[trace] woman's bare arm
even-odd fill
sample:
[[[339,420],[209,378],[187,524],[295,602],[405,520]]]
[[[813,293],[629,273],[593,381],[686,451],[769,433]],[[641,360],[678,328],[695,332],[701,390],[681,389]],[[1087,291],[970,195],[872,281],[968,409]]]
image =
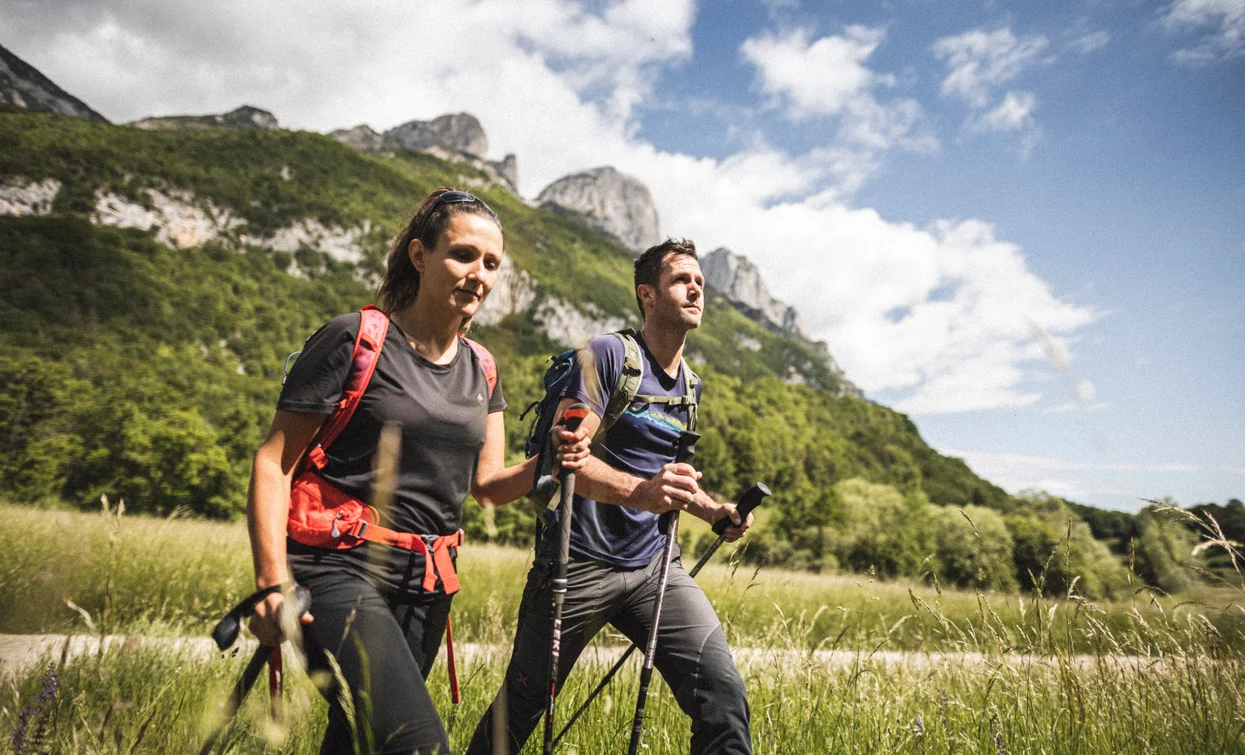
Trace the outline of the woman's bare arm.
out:
[[[485,443],[480,455],[472,495],[482,507],[505,505],[529,493],[533,486],[537,458],[533,457],[511,467],[505,467],[505,432],[503,412],[495,412],[488,415]],[[563,428],[554,427],[557,464],[567,469],[579,469],[589,456],[589,437],[584,428],[573,434]]]
[[[290,581],[286,556],[286,526],[289,510],[291,486],[295,472],[305,450],[329,415],[313,414],[278,410],[274,416],[267,437],[255,455],[247,503],[247,516],[257,590]],[[276,618],[284,598],[279,593],[270,596],[257,607],[255,617],[249,626],[263,644],[279,644],[282,635]]]

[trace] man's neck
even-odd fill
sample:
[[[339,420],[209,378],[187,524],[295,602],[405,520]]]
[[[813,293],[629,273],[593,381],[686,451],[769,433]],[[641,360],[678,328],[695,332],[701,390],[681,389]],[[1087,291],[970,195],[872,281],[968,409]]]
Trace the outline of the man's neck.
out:
[[[685,344],[686,332],[677,328],[662,327],[653,321],[647,321],[639,332],[649,351],[670,377],[678,377],[683,352]]]

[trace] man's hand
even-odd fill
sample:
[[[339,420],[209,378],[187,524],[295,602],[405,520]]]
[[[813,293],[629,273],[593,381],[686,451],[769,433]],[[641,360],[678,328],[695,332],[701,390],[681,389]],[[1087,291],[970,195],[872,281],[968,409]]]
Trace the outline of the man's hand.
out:
[[[709,524],[713,524],[724,518],[728,518],[732,523],[724,532],[724,542],[734,542],[740,539],[754,523],[754,516],[750,512],[742,522],[735,503],[726,503],[719,506],[718,515],[709,520]]]
[[[262,646],[277,647],[286,639],[282,621],[282,614],[285,607],[287,594],[283,592],[276,592],[268,596],[256,605],[255,611],[248,623],[248,628]],[[309,611],[299,618],[302,624],[309,624],[314,619]]]
[[[567,430],[565,425],[555,425],[551,437],[552,446],[555,454],[556,466],[561,469],[574,471],[582,468],[591,454],[590,444],[591,440],[587,428],[582,425],[573,433]]]
[[[628,498],[628,504],[656,514],[663,514],[673,510],[684,511],[693,502],[700,489],[698,484],[701,474],[689,464],[679,463],[671,463],[664,465],[657,475],[638,484]]]

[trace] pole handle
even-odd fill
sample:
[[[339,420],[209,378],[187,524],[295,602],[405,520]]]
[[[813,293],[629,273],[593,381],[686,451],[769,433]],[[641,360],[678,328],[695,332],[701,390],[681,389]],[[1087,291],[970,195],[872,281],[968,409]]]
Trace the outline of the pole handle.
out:
[[[770,490],[763,482],[758,482],[748,489],[740,498],[736,505],[741,521],[746,520],[747,516],[768,497],[772,495]],[[729,517],[724,517],[712,525],[713,532],[718,536],[722,536],[728,527],[733,526]]]
[[[218,648],[223,651],[232,646],[239,636],[242,622],[251,616],[259,602],[271,594],[283,589],[284,585],[274,585],[267,588],[257,591],[240,602],[223,617],[212,631],[211,635]],[[304,587],[295,584],[292,594],[293,605],[296,617],[300,618],[311,609],[311,593]]]
[[[567,430],[571,432],[577,431],[581,423],[587,416],[590,410],[589,406],[582,402],[577,402],[568,407],[563,414],[558,424],[564,425]],[[567,470],[561,470],[561,477],[565,478],[568,474]]]
[[[675,463],[691,464],[696,452],[696,444],[701,438],[700,434],[690,431],[682,431],[675,442]],[[659,532],[664,535],[669,534],[671,522],[677,512],[671,511],[660,516],[658,523]]]

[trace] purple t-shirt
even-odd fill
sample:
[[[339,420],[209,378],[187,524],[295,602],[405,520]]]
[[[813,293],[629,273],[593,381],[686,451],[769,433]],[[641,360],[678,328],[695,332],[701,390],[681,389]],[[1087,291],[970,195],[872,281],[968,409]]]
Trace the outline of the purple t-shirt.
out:
[[[569,552],[577,558],[602,561],[620,568],[632,569],[645,566],[664,545],[665,537],[658,532],[657,515],[635,508],[604,503],[575,495]],[[688,429],[689,407],[635,401],[595,445],[594,453],[610,466],[643,479],[653,478],[664,465],[674,461],[675,445],[680,433]],[[625,361],[625,348],[619,336],[608,334],[593,339],[586,349],[591,355],[587,381],[580,364],[576,367],[564,396],[587,403],[598,416],[603,416],[610,396],[615,389]],[[636,336],[645,364],[638,395],[683,397],[686,393],[687,368],[681,368],[678,378],[671,378],[653,356],[641,336]]]

